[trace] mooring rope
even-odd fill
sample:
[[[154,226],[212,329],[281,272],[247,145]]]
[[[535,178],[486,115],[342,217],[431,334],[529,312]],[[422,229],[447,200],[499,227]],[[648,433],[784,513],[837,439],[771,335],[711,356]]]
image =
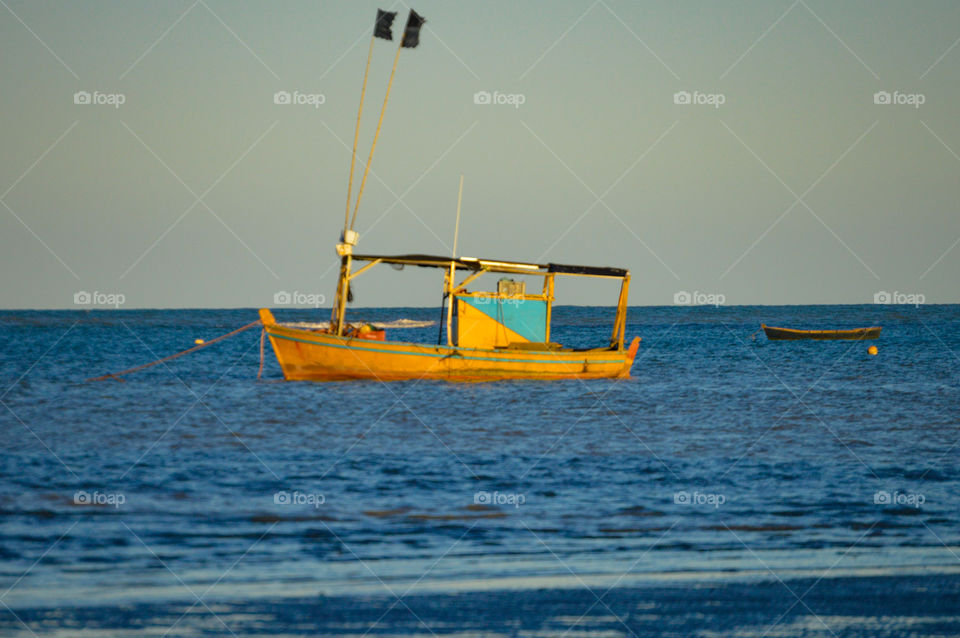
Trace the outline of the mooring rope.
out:
[[[179,357],[196,351],[245,331],[261,324],[259,320],[225,334],[181,352],[144,364],[129,369],[92,378],[85,380],[88,382],[101,381],[109,379],[114,379],[118,381],[123,381],[120,376],[132,373]],[[261,335],[261,370],[262,372],[263,352],[263,335]]]
[[[261,331],[259,350],[260,359],[258,373],[257,378],[259,382],[263,371],[264,361],[264,345],[266,333],[265,327]]]

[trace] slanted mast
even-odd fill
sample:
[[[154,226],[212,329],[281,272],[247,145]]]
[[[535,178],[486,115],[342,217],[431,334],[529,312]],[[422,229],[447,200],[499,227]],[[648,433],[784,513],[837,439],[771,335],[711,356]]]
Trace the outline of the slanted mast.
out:
[[[358,234],[355,229],[357,215],[378,140],[398,63],[401,49],[414,48],[419,44],[419,32],[426,20],[411,8],[401,42],[397,49],[374,136],[354,205],[352,219],[350,215],[352,189],[358,140],[367,82],[375,39],[392,40],[392,25],[397,12],[389,12],[378,9],[369,48],[363,79],[348,181],[348,191],[343,231],[336,247],[341,260],[341,265],[331,318],[331,326],[338,336],[343,334],[346,303],[353,299],[349,289],[349,283],[352,251],[358,240]]]

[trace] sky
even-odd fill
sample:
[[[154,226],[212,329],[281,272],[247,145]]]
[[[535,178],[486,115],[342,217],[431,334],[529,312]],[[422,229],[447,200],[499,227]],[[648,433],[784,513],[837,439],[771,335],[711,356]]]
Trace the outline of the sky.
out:
[[[808,0],[707,2],[585,1],[458,2],[433,0],[412,5],[427,20],[417,49],[403,49],[358,217],[359,252],[452,254],[459,176],[465,176],[457,256],[626,267],[632,271],[631,305],[666,305],[699,299],[734,304],[869,303],[886,300],[956,303],[960,263],[960,3]],[[363,73],[377,7],[401,12],[393,29],[398,36],[410,5],[361,2],[252,2],[217,0],[142,2],[4,0],[0,11],[0,308],[277,307],[282,292],[304,305],[330,306],[337,275],[336,243],[343,224],[350,156]],[[358,306],[439,306],[442,282],[438,272],[379,268],[354,283]],[[397,42],[376,40],[359,138],[357,186],[383,99]],[[558,304],[615,304],[616,287],[564,281],[557,287]],[[288,92],[297,104],[274,103],[277,92]]]

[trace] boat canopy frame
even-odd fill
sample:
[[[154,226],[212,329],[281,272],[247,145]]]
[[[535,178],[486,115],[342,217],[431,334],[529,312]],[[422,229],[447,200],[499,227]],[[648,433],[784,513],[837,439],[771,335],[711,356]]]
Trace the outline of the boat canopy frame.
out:
[[[514,261],[465,257],[458,258],[417,254],[393,255],[377,255],[347,254],[342,257],[341,279],[338,289],[339,308],[334,308],[334,320],[339,335],[343,328],[343,313],[350,281],[379,264],[436,268],[444,270],[444,300],[465,292],[466,286],[485,273],[500,273],[544,277],[542,294],[536,297],[544,300],[547,305],[546,328],[546,339],[549,343],[552,308],[554,297],[554,280],[556,275],[575,276],[621,280],[621,286],[610,344],[611,349],[624,350],[627,305],[630,276],[629,269],[549,263],[543,264]],[[451,301],[446,314],[447,344],[453,347],[452,334],[453,305]],[[458,285],[455,280],[455,273],[457,268],[470,272]],[[368,262],[363,267],[351,272],[351,261]]]
[[[629,276],[629,271],[621,268],[560,264],[552,263],[542,264],[514,261],[465,257],[456,258],[416,254],[400,255],[365,255],[353,254],[352,261],[358,261],[440,268],[447,269],[452,266],[467,270],[485,270],[491,272],[537,275],[553,274],[576,275],[604,278],[615,278],[620,279]]]

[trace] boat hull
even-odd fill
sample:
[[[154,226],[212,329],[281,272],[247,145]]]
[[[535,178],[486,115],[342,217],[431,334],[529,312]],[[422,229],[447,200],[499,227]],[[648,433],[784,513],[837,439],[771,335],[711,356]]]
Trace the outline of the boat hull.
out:
[[[877,326],[845,330],[799,330],[761,325],[768,339],[773,340],[857,340],[876,339],[880,336],[881,328]]]
[[[540,351],[504,349],[472,349],[399,342],[366,340],[292,328],[265,321],[264,327],[286,380],[333,380],[372,379],[376,380],[439,379],[454,381],[486,381],[507,379],[628,378],[640,341],[636,337],[627,350],[603,349],[581,351]]]

